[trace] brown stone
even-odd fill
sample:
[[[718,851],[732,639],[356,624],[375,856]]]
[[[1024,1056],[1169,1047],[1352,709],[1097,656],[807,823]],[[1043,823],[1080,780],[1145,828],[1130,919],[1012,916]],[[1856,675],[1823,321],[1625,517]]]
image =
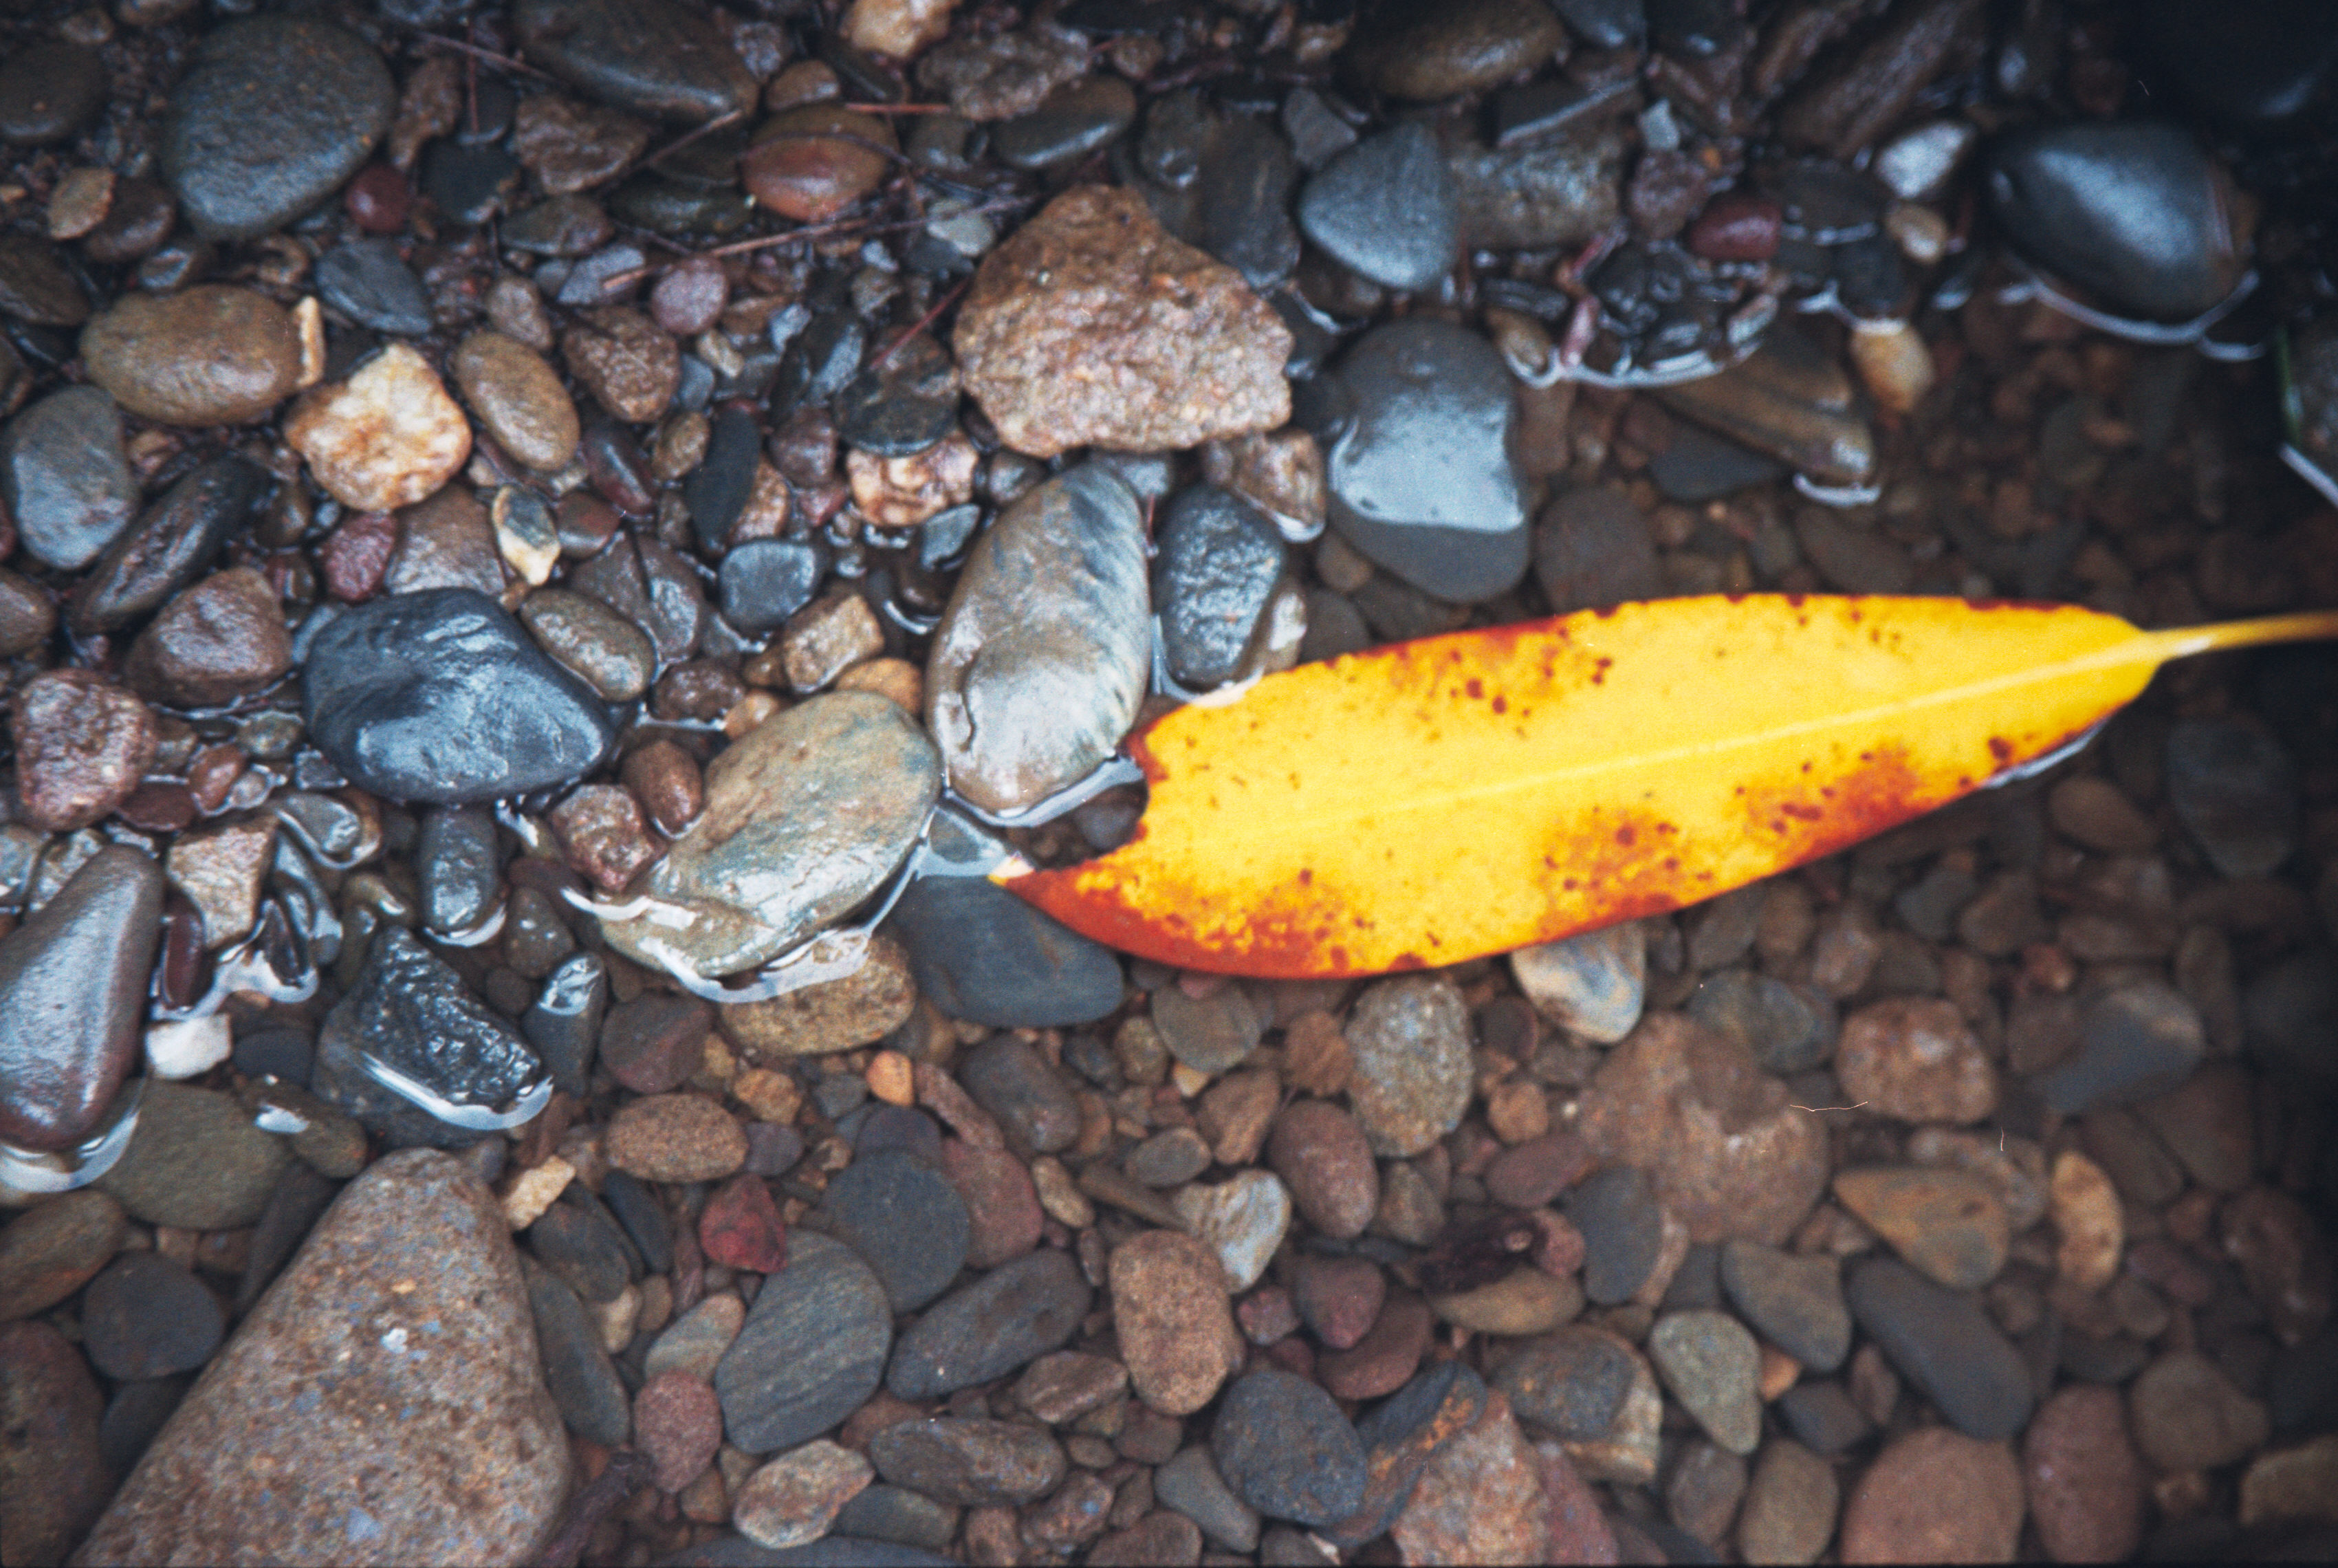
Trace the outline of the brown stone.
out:
[[[101,820],[134,792],[153,757],[156,745],[155,716],[144,703],[89,670],[69,667],[43,672],[17,689],[10,709],[20,804],[25,822],[45,833],[70,833]]]
[[[1229,1307],[1226,1274],[1214,1253],[1195,1238],[1163,1229],[1139,1233],[1114,1250],[1109,1262],[1109,1286],[1122,1356],[1138,1396],[1162,1414],[1182,1416],[1203,1408],[1244,1360],[1244,1347]]]
[[[2128,1434],[2124,1404],[2116,1388],[2076,1384],[2062,1389],[2040,1406],[2024,1436],[2022,1456],[2031,1518],[2049,1558],[2063,1563],[2111,1563],[2128,1559],[2141,1542],[2148,1475]]]
[[[541,1549],[569,1483],[567,1440],[538,1369],[538,1349],[516,1257],[492,1196],[460,1160],[416,1149],[388,1155],[348,1187],[148,1451],[84,1545],[79,1561],[97,1564],[177,1562],[332,1564],[375,1557],[394,1542],[398,1556],[419,1562],[486,1564],[532,1559]]]
[[[611,893],[624,888],[642,868],[656,859],[662,849],[644,826],[640,802],[622,784],[585,784],[574,791],[550,813],[550,822],[573,867]]]
[[[11,1564],[53,1564],[62,1563],[104,1503],[111,1478],[99,1453],[99,1424],[104,1401],[79,1351],[47,1322],[20,1322],[0,1327],[0,1558]]]
[[[740,1125],[713,1100],[692,1093],[670,1093],[640,1099],[623,1107],[610,1121],[604,1144],[608,1163],[643,1180],[680,1182],[718,1180],[735,1173],[747,1159],[747,1139]]]
[[[2012,1560],[2025,1508],[2021,1473],[2005,1443],[1983,1443],[1945,1427],[1928,1427],[1909,1434],[1888,1445],[1852,1491],[1843,1517],[1839,1548],[1844,1563],[2003,1563]]]
[[[384,574],[383,587],[390,594],[406,594],[436,587],[466,587],[491,596],[501,594],[503,577],[488,509],[465,488],[451,485],[397,515],[401,534]]]
[[[814,985],[766,1001],[724,1006],[718,1012],[725,1038],[750,1055],[789,1057],[821,1054],[876,1042],[907,1021],[916,1007],[917,994],[905,952],[889,936],[872,937],[865,964],[851,976]]]
[[[216,951],[248,936],[257,920],[260,897],[274,858],[279,823],[273,816],[261,816],[242,822],[227,823],[177,837],[168,849],[165,863],[170,883],[192,902],[202,920],[205,946]]]
[[[627,423],[649,423],[663,415],[673,399],[680,378],[680,350],[677,342],[640,312],[619,305],[584,311],[583,321],[561,334],[561,350],[572,371],[606,411]]]
[[[1953,1289],[1975,1289],[1993,1279],[2004,1265],[2011,1235],[2004,1205],[1982,1180],[1957,1170],[1910,1167],[1872,1167],[1841,1170],[1832,1187],[1839,1201],[1879,1234],[1915,1268]]]
[[[962,307],[953,341],[969,390],[1010,448],[1043,459],[1085,444],[1147,451],[1187,448],[1209,439],[1279,428],[1289,418],[1289,389],[1282,372],[1291,339],[1279,319],[1233,271],[1166,234],[1135,192],[1083,186],[1061,195],[984,260]]]
[[[301,360],[299,333],[290,314],[273,301],[250,290],[206,284],[168,294],[125,293],[113,308],[88,322],[80,345],[90,377],[130,413],[160,422],[194,427],[260,418],[294,391],[299,382]]]
[[[622,781],[640,801],[659,830],[670,835],[679,834],[695,819],[703,805],[703,777],[696,762],[673,741],[657,740],[627,754],[620,768]]]
[[[584,105],[550,93],[523,97],[514,117],[513,149],[522,165],[532,173],[547,194],[561,195],[584,191],[615,177],[646,149],[653,130],[649,123],[620,111],[598,105]]]
[[[1687,1225],[1692,1242],[1703,1244],[1734,1236],[1782,1246],[1813,1205],[1827,1182],[1829,1161],[1825,1132],[1812,1113],[1791,1105],[1783,1082],[1761,1071],[1745,1046],[1677,1014],[1652,1013],[1606,1057],[1583,1097],[1577,1131],[1603,1164],[1631,1164],[1652,1173],[1660,1200]]]
[[[758,202],[782,216],[801,222],[823,222],[876,189],[891,173],[898,145],[888,120],[835,104],[810,104],[782,111],[766,123],[740,160],[741,182]]]
[[[883,651],[883,634],[866,599],[856,592],[825,597],[791,616],[781,632],[781,664],[791,689],[808,694],[828,685],[848,667]]]
[[[1423,1469],[1412,1494],[1390,1532],[1406,1562],[1417,1563],[1490,1564],[1544,1562],[1550,1529],[1539,1458],[1524,1437],[1502,1392],[1492,1390],[1476,1424],[1437,1452]]]
[[[634,1440],[656,1465],[653,1483],[661,1492],[679,1492],[711,1464],[722,1445],[722,1423],[719,1400],[708,1381],[685,1371],[669,1370],[649,1379],[635,1395],[633,1407]]]
[[[149,700],[182,707],[215,707],[267,686],[290,669],[290,642],[276,592],[256,569],[240,566],[213,575],[173,596],[134,642],[123,665],[124,682]]]
[[[1351,1115],[1329,1101],[1302,1099],[1276,1117],[1268,1147],[1268,1162],[1290,1188],[1297,1208],[1309,1224],[1326,1236],[1343,1238],[1361,1235],[1377,1210],[1380,1188],[1370,1145]]]
[[[89,1188],[42,1200],[0,1231],[0,1322],[35,1316],[71,1296],[109,1262],[124,1239],[126,1219],[120,1204],[113,1198]]]
[[[539,470],[557,469],[575,456],[581,429],[575,407],[549,363],[534,348],[496,330],[473,332],[457,346],[449,368],[464,397],[498,445],[520,463]]]
[[[941,1152],[942,1172],[965,1202],[971,1220],[967,1264],[975,1268],[988,1269],[1030,1251],[1038,1245],[1046,1221],[1030,1173],[1019,1159],[1003,1149],[978,1147],[956,1138],[944,1140]]]
[[[1998,1104],[1998,1077],[1981,1044],[1951,1001],[1930,998],[1906,998],[1874,1003],[1843,1021],[1834,1067],[1846,1096],[1876,1113],[1914,1122],[1972,1123],[1991,1115]]]

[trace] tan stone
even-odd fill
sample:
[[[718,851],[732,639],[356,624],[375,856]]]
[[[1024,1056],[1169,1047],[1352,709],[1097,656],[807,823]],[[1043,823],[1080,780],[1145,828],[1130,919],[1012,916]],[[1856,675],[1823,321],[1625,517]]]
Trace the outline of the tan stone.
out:
[[[460,470],[471,447],[470,426],[423,356],[404,343],[391,343],[341,383],[329,383],[302,395],[285,425],[285,439],[307,461],[316,480],[343,504],[361,511],[388,510],[424,500]]]
[[[1950,1288],[1974,1289],[1993,1278],[2004,1265],[2011,1236],[2003,1205],[1983,1181],[1958,1170],[1909,1167],[1875,1167],[1847,1169],[1838,1173],[1832,1188],[1838,1201],[1877,1232],[1914,1267]]]
[[[2081,1290],[2090,1292],[2105,1288],[2117,1277],[2124,1246],[2124,1218],[2121,1201],[2110,1179],[2091,1159],[2074,1150],[2066,1150],[2054,1160],[2051,1186],[2051,1209],[2058,1238],[2057,1265],[2059,1274]]]
[[[844,18],[844,36],[854,47],[905,61],[947,35],[957,0],[853,0]]]
[[[979,455],[961,431],[954,430],[934,448],[906,457],[879,457],[856,449],[846,452],[845,467],[854,505],[868,520],[890,529],[912,527],[971,498]]]
[[[489,435],[517,461],[538,470],[558,469],[576,455],[581,429],[575,408],[549,362],[527,345],[495,330],[481,330],[464,338],[451,360],[450,370],[467,403],[477,412]]]
[[[872,937],[867,961],[858,973],[765,1001],[722,1007],[717,1017],[726,1037],[750,1056],[796,1057],[848,1050],[879,1040],[908,1021],[916,1007],[917,993],[905,951],[888,935]]]
[[[1173,1416],[1187,1415],[1205,1406],[1244,1359],[1245,1348],[1228,1305],[1224,1271],[1215,1254],[1196,1238],[1166,1230],[1148,1230],[1133,1237],[1113,1251],[1108,1266],[1108,1281],[1121,1354],[1137,1395],[1155,1410]]]
[[[206,947],[216,951],[248,936],[256,922],[260,897],[273,858],[279,823],[273,816],[264,816],[182,834],[172,843],[165,861],[169,882],[194,903],[203,918]]]

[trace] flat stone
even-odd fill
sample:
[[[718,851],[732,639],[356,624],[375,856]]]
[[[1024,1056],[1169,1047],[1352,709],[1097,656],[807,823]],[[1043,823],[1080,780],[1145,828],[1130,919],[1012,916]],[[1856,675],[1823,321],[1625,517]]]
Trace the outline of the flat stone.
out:
[[[512,17],[529,60],[594,97],[635,112],[690,123],[752,112],[759,95],[756,81],[720,28],[698,13],[671,3],[625,4],[619,0],[524,0]]]
[[[1410,1563],[1518,1563],[1547,1560],[1549,1524],[1540,1464],[1500,1392],[1488,1393],[1477,1423],[1438,1449],[1422,1469],[1415,1491],[1392,1526],[1390,1536]]]
[[[680,1373],[711,1382],[721,1360],[737,1336],[745,1317],[745,1307],[737,1296],[727,1293],[708,1297],[660,1333],[648,1348],[643,1368],[644,1379],[654,1379],[667,1373]]]
[[[62,1563],[103,1507],[111,1481],[99,1447],[103,1398],[81,1356],[55,1327],[43,1321],[0,1326],[0,1415],[12,1437],[0,1454],[0,1537],[12,1562]]]
[[[1715,1442],[1734,1455],[1751,1455],[1761,1435],[1761,1403],[1757,1386],[1759,1352],[1752,1335],[1735,1318],[1716,1311],[1694,1310],[1669,1314],[1657,1321],[1648,1338],[1648,1354],[1674,1395]]]
[[[1720,1280],[1732,1304],[1763,1337],[1815,1372],[1831,1372],[1841,1366],[1850,1348],[1852,1324],[1842,1295],[1840,1261],[1831,1257],[1793,1255],[1745,1239],[1724,1242],[1720,1254]]]
[[[864,1154],[832,1178],[810,1222],[850,1245],[878,1272],[897,1313],[923,1308],[956,1279],[967,1255],[970,1228],[963,1200],[933,1162],[908,1149],[889,1149]]]
[[[1213,484],[1188,487],[1169,506],[1159,523],[1153,587],[1171,673],[1179,683],[1198,690],[1222,685],[1239,675],[1284,574],[1286,547],[1277,528],[1243,498]]]
[[[1354,1118],[1330,1101],[1304,1099],[1294,1101],[1276,1117],[1268,1140],[1267,1161],[1288,1186],[1300,1213],[1319,1233],[1340,1239],[1362,1234],[1378,1208],[1380,1185],[1370,1143]]]
[[[2197,1009],[2181,992],[2157,980],[2142,980],[2107,989],[2086,1004],[2080,1018],[2078,1047],[2069,1056],[2031,1080],[2031,1085],[2051,1109],[2067,1114],[2134,1102],[2172,1089],[2186,1080],[2206,1054],[2205,1029]]]
[[[1839,1171],[1832,1188],[1842,1205],[1882,1237],[1902,1257],[1930,1277],[1953,1289],[1976,1289],[1995,1277],[2005,1263],[2011,1230],[2004,1205],[1984,1181],[1952,1169],[1901,1167],[1864,1167]]]
[[[2027,1365],[1971,1295],[1939,1286],[1894,1258],[1870,1258],[1852,1268],[1844,1293],[1856,1322],[1960,1432],[1983,1441],[1996,1441],[2019,1430],[2029,1415],[2033,1396]]]
[[[895,704],[869,693],[830,693],[813,697],[757,727],[720,754],[705,772],[706,808],[641,884],[648,898],[691,911],[697,918],[681,931],[645,916],[603,922],[604,933],[621,952],[655,968],[680,967],[710,980],[753,967],[810,936],[867,898],[894,873],[918,835],[940,788],[940,763],[931,745]]]
[[[100,1179],[101,1189],[116,1198],[132,1217],[149,1224],[198,1230],[233,1229],[258,1220],[291,1158],[284,1139],[260,1130],[235,1098],[222,1092],[165,1080],[150,1080],[142,1099],[138,1127],[118,1163]]]
[[[1074,1261],[1061,1250],[1045,1247],[1012,1260],[939,1300],[901,1336],[885,1381],[895,1396],[913,1400],[934,1398],[1003,1376],[1062,1346],[1070,1339],[1088,1310],[1092,1297]]]
[[[0,1323],[33,1317],[73,1295],[111,1260],[125,1235],[125,1216],[119,1202],[103,1193],[85,1188],[56,1196],[30,1208],[0,1232]]]
[[[278,228],[319,204],[359,168],[388,129],[395,106],[395,87],[379,54],[361,38],[325,22],[301,17],[263,16],[236,22],[206,34],[195,50],[193,64],[172,89],[159,150],[161,167],[192,227],[208,240],[245,240]],[[280,91],[290,81],[303,84],[299,94]]]
[[[824,1534],[844,1506],[868,1485],[874,1474],[869,1459],[822,1438],[782,1455],[748,1477],[733,1504],[732,1520],[743,1535],[768,1548],[790,1548],[815,1542]]]
[[[489,801],[575,780],[599,764],[611,745],[611,722],[590,689],[540,652],[506,612],[476,591],[450,588],[407,594],[361,606],[337,616],[310,645],[303,666],[304,715],[311,739],[354,783],[392,799],[459,804]]]
[[[60,1150],[78,1145],[100,1124],[136,1060],[164,892],[163,873],[151,858],[126,848],[110,845],[97,852],[52,899],[0,942],[0,1015],[15,1021],[0,1044],[0,1076],[9,1086],[0,1103],[0,1136],[25,1149]]]
[[[1410,291],[1428,288],[1449,271],[1458,241],[1458,202],[1450,174],[1432,135],[1420,124],[1407,123],[1363,141],[1339,155],[1308,182],[1298,204],[1297,220],[1309,239],[1342,265],[1384,287]]]
[[[2196,1350],[2173,1350],[2158,1357],[2137,1377],[2127,1391],[2129,1424],[2137,1449],[2156,1471],[2166,1473],[2215,1469],[2233,1463],[2263,1445],[2270,1435],[2269,1415],[2264,1403],[2244,1393],[2212,1360]]]
[[[1623,136],[1612,123],[1587,123],[1552,136],[1535,138],[1507,146],[1468,142],[1449,151],[1448,160],[1456,189],[1462,245],[1472,250],[1575,246],[1618,222],[1626,149]]]
[[[199,1369],[207,1362],[222,1337],[226,1323],[219,1301],[185,1266],[150,1250],[123,1254],[93,1280],[84,1295],[81,1315],[84,1350],[100,1374],[118,1382],[139,1381]]]
[[[878,1432],[869,1445],[869,1455],[886,1480],[959,1506],[1012,1505],[1031,1502],[1051,1492],[1063,1479],[1067,1466],[1064,1451],[1046,1431],[1002,1421],[944,1417],[904,1422]]]
[[[1289,1228],[1293,1207],[1289,1190],[1274,1175],[1254,1170],[1239,1172],[1225,1183],[1187,1185],[1175,1195],[1173,1206],[1192,1234],[1216,1252],[1233,1287],[1241,1291],[1258,1282]]]
[[[0,430],[0,501],[7,506],[25,551],[41,563],[64,572],[80,569],[99,555],[125,528],[136,508],[139,488],[123,451],[120,411],[103,388],[65,387],[32,404]]]
[[[892,1315],[882,1283],[848,1247],[814,1232],[799,1232],[792,1237],[787,1267],[766,1278],[742,1328],[717,1366],[713,1380],[722,1405],[726,1436],[732,1445],[751,1453],[767,1453],[801,1443],[833,1427],[875,1392],[892,1343]]]
[[[81,1551],[89,1563],[121,1563],[176,1560],[343,1563],[393,1539],[429,1562],[472,1563],[518,1560],[540,1550],[568,1485],[568,1445],[541,1381],[519,1268],[492,1198],[463,1165],[436,1152],[410,1151],[386,1157],[349,1186],[141,1462]]]
[[[769,1060],[824,1054],[874,1043],[909,1021],[916,1009],[918,994],[906,953],[892,938],[880,934],[871,938],[865,963],[854,973],[761,1001],[724,1005],[719,1011],[724,1036],[752,1055]]]
[[[1282,1370],[1264,1368],[1246,1374],[1230,1388],[1212,1429],[1211,1451],[1228,1486],[1261,1514],[1313,1526],[1330,1525],[1353,1514],[1362,1501],[1368,1474],[1364,1445],[1354,1426],[1323,1389]]]
[[[1516,414],[1509,373],[1493,345],[1466,329],[1421,317],[1372,328],[1347,352],[1321,390],[1323,416],[1302,419],[1323,445],[1332,525],[1364,556],[1424,592],[1448,601],[1472,602],[1492,597],[1519,582],[1527,568],[1529,540],[1521,479],[1508,450]]]
[[[1135,719],[1151,666],[1143,527],[1135,495],[1108,468],[1090,464],[1048,481],[1017,500],[976,543],[933,642],[926,676],[926,716],[953,789],[992,813],[1018,811],[1083,778],[1115,751]]]
[[[1155,1502],[1191,1521],[1210,1542],[1229,1552],[1250,1553],[1259,1545],[1261,1522],[1257,1512],[1233,1493],[1221,1474],[1208,1446],[1194,1445],[1176,1454],[1154,1473]]]
[[[75,627],[87,631],[112,631],[154,611],[213,562],[270,487],[270,477],[258,466],[240,457],[229,456],[201,464],[175,482],[95,559],[70,600],[69,615]]]

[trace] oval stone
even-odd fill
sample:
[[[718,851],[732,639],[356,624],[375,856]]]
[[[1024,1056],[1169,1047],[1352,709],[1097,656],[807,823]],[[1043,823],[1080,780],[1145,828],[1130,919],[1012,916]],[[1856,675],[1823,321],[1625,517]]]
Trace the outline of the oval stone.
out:
[[[541,471],[560,468],[576,454],[581,428],[575,406],[549,363],[531,348],[499,332],[484,330],[464,338],[451,360],[450,370],[464,396],[497,443],[520,462]]]
[[[643,891],[653,899],[690,911],[695,918],[681,927],[656,912],[603,922],[608,942],[628,956],[656,968],[682,967],[710,980],[759,965],[848,912],[889,878],[917,839],[940,788],[940,764],[932,745],[897,705],[872,693],[840,692],[819,695],[766,722],[715,758],[705,771],[705,810],[650,874]]]
[[[467,588],[442,588],[377,600],[338,616],[313,641],[304,666],[304,716],[313,742],[355,783],[375,794],[399,800],[455,804],[488,801],[572,781],[599,764],[614,738],[609,716],[587,687],[540,651],[508,613],[485,596]]]
[[[178,294],[124,294],[120,304],[82,327],[82,360],[93,380],[134,415],[169,425],[230,425],[261,416],[290,395],[300,381],[300,331],[282,305],[250,290],[208,282]]]
[[[1133,491],[1109,468],[1089,463],[1041,485],[1010,507],[975,546],[935,638],[926,682],[928,726],[939,746],[952,788],[986,810],[1008,813],[1028,806],[1086,775],[1110,754],[1135,720],[1149,673],[1150,638],[1144,523]]]

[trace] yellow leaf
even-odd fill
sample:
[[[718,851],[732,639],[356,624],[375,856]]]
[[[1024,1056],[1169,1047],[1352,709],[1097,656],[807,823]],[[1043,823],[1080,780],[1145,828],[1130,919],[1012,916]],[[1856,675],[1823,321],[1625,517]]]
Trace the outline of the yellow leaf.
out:
[[[2338,611],[2157,634],[2080,607],[1924,598],[1753,596],[1664,600],[1391,646],[1270,676],[1230,705],[1176,709],[1131,742],[1152,791],[1136,838],[1105,857],[1064,870],[999,875],[1005,885],[1075,929],[1126,952],[1184,968],[1282,978],[1352,975],[1453,963],[1692,903],[1840,850],[2066,747],[2139,693],[2164,660],[2214,648],[2338,635]]]

